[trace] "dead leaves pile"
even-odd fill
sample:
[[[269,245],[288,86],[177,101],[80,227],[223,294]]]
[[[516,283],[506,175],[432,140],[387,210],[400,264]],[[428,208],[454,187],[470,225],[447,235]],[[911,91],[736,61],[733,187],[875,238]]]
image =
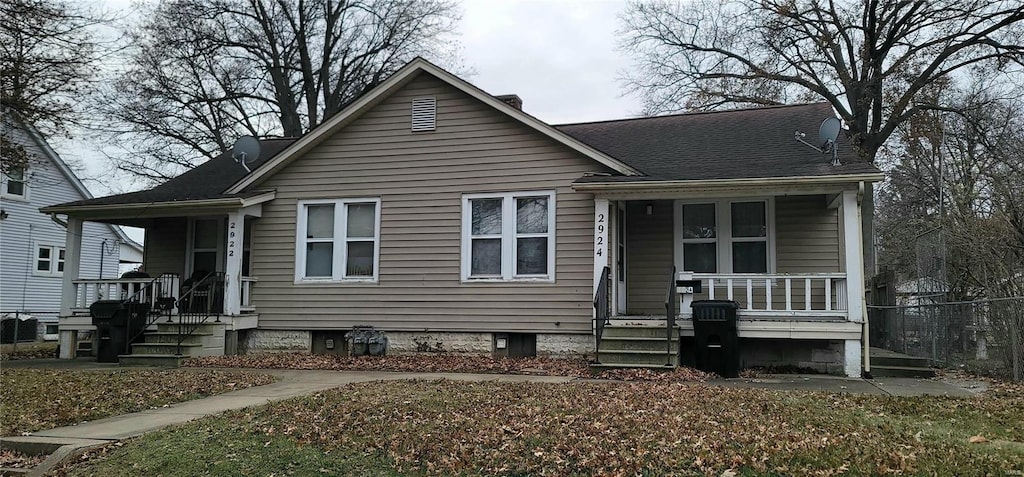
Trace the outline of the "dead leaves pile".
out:
[[[228,416],[233,432],[245,432],[257,439],[284,437],[331,452],[385,456],[399,472],[424,472],[434,475],[638,475],[719,474],[732,470],[798,475],[933,474],[988,473],[1024,467],[1024,455],[986,453],[966,448],[966,439],[955,442],[920,437],[900,419],[874,420],[861,418],[865,408],[845,395],[722,388],[699,384],[659,383],[583,383],[561,384],[525,383],[464,383],[448,381],[357,384]]]
[[[10,345],[4,345],[0,346],[0,361],[17,360],[37,359],[56,358],[57,343],[26,343],[28,344]]]
[[[7,449],[0,449],[0,468],[28,469],[33,468],[43,462],[47,456],[29,455],[20,453]]]
[[[368,371],[417,372],[495,373],[500,374],[525,374],[571,376],[589,376],[586,360],[580,359],[534,358],[519,358],[497,359],[487,356],[458,353],[376,356],[360,356],[316,355],[308,353],[263,353],[256,354],[191,358],[182,363],[187,367],[218,367],[272,369],[302,369]]]
[[[306,353],[265,353],[245,355],[200,357],[186,360],[182,366],[210,368],[299,369],[364,371],[475,373],[496,374],[541,375],[580,377],[628,381],[681,382],[705,381],[714,375],[688,368],[659,370],[641,369],[626,369],[608,370],[592,377],[587,361],[581,358],[512,358],[496,359],[488,356],[454,353],[354,357],[333,355],[317,355]]]
[[[216,394],[271,383],[274,378],[260,373],[211,370],[144,370],[84,371],[34,369],[0,369],[0,435],[7,436],[74,424],[113,415],[128,413]]]

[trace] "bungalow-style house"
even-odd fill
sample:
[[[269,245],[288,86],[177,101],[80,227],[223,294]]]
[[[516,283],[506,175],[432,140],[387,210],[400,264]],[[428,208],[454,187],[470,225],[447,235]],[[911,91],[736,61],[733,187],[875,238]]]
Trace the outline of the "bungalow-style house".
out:
[[[58,315],[62,294],[62,284],[67,260],[63,219],[59,216],[55,218],[39,214],[39,208],[52,203],[92,199],[92,195],[72,170],[52,148],[38,131],[4,106],[0,111],[0,133],[4,141],[0,152],[3,162],[9,165],[0,177],[0,284],[0,317],[24,319],[28,317],[36,319],[40,329],[37,338],[57,339]],[[120,265],[142,262],[142,246],[129,238],[119,226],[111,223],[90,223],[83,227],[78,272],[75,277],[113,280],[118,278]],[[23,156],[25,160],[12,165],[15,156]]]
[[[848,144],[840,143],[841,166],[793,139],[794,130],[813,131],[833,112],[825,103],[551,126],[524,112],[518,96],[493,96],[424,60],[418,58],[302,138],[263,140],[261,154],[244,168],[227,153],[150,190],[49,206],[42,212],[68,214],[70,244],[84,223],[100,221],[146,228],[144,268],[151,276],[193,281],[191,287],[162,285],[176,304],[159,323],[184,315],[221,339],[213,347],[193,342],[193,353],[296,349],[328,352],[342,346],[345,332],[367,325],[386,336],[388,354],[429,350],[506,354],[600,354],[602,363],[679,364],[679,344],[688,345],[693,335],[690,307],[679,305],[706,298],[737,300],[743,365],[791,363],[854,376],[861,373],[864,296],[860,203],[865,183],[883,179],[876,167],[852,159]],[[73,342],[78,331],[90,329],[88,282],[77,279],[78,246],[69,246],[61,324],[62,341]],[[611,328],[640,330],[633,340],[660,339],[658,352],[600,342]],[[679,279],[700,280],[700,293],[684,294],[669,308],[681,315],[676,323],[666,314],[665,297]],[[192,289],[216,295],[199,318],[183,304]],[[132,354],[183,350],[147,339]]]

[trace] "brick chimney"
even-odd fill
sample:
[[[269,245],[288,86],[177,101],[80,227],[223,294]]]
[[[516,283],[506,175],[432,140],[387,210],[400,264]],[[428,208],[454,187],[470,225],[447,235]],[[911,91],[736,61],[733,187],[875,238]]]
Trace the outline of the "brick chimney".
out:
[[[516,94],[508,94],[506,95],[496,95],[495,98],[499,100],[508,104],[514,108],[522,111],[522,107],[523,103],[522,99]]]

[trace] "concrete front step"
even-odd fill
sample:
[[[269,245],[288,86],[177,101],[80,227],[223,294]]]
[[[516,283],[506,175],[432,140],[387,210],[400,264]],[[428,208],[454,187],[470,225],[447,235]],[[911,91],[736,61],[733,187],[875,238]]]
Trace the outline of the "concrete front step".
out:
[[[667,366],[663,364],[622,364],[607,362],[603,358],[601,363],[592,363],[589,367],[592,374],[597,374],[605,370],[622,369],[647,369],[667,371],[671,371],[675,369],[675,366]]]
[[[160,355],[172,355],[177,353],[179,348],[177,342],[169,343],[138,343],[132,344],[132,355],[142,354],[143,355],[147,354]],[[202,345],[198,343],[181,343],[180,348],[181,354],[187,356],[192,356],[197,351],[202,349]]]
[[[916,367],[917,368],[928,368],[930,364],[930,360],[926,358],[907,356],[877,356],[871,355],[871,363],[872,367],[877,366]]]
[[[871,374],[875,377],[904,377],[931,378],[936,376],[935,370],[930,368],[922,367],[895,366],[887,365],[880,366],[872,363],[871,370]]]
[[[626,351],[618,350],[603,350],[597,355],[602,363],[609,363],[626,366],[627,365],[662,365],[669,364],[673,365],[679,361],[678,354],[676,352],[669,354],[664,351],[644,351],[630,350]]]
[[[189,356],[180,356],[172,354],[132,354],[130,355],[119,355],[119,362],[121,366],[146,366],[169,367],[180,367],[181,362]]]
[[[160,331],[156,332],[146,332],[144,335],[144,339],[145,343],[177,343],[181,335],[177,332]],[[185,336],[183,343],[196,344],[201,344],[204,338],[214,336],[214,333],[203,333],[197,332]]]
[[[657,327],[649,326],[608,326],[603,329],[602,338],[630,337],[660,339],[665,340],[668,334],[664,326]],[[677,338],[679,334],[677,327],[672,331],[671,336]]]
[[[665,353],[668,343],[664,338],[660,339],[637,337],[604,337],[601,342],[600,351],[648,351]],[[679,344],[678,338],[671,340],[671,352],[678,352]]]
[[[213,323],[212,318],[205,323],[198,325],[181,325],[180,327],[178,323],[156,322],[157,332],[166,333],[178,333],[179,331],[186,332],[194,327],[195,329],[194,333],[213,333],[216,328],[226,326],[226,323]]]

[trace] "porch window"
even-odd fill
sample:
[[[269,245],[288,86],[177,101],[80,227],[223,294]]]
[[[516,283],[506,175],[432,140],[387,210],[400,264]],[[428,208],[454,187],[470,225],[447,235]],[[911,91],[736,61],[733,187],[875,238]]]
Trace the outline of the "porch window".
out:
[[[6,182],[3,186],[2,195],[7,197],[24,199],[26,196],[26,171],[24,167],[13,167],[4,174]]]
[[[494,194],[476,194],[463,196],[463,255],[462,280],[501,280],[552,281],[554,276],[554,254],[555,198],[554,191]]]
[[[725,200],[702,203],[680,203],[677,207],[679,245],[676,252],[681,258],[681,269],[698,273],[767,273],[771,268],[771,250],[770,246],[771,224],[771,200],[757,200],[731,201]]]
[[[369,198],[365,199],[348,199],[305,201],[299,202],[296,252],[296,281],[344,281],[375,282],[378,276],[380,199]]]
[[[43,275],[62,276],[65,264],[65,248],[45,245],[41,245],[37,247],[35,270],[36,275]]]

